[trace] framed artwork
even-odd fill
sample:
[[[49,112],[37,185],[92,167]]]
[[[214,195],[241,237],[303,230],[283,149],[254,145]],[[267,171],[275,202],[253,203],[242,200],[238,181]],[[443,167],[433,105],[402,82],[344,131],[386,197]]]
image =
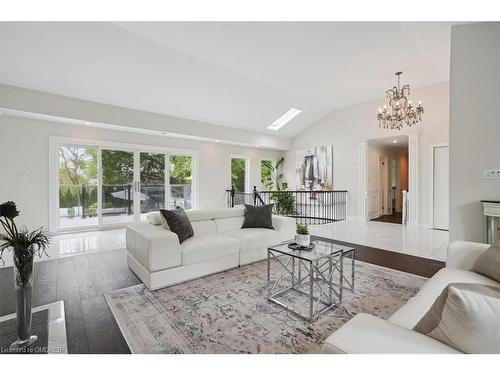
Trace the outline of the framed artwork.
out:
[[[333,148],[330,144],[325,146],[318,146],[296,151],[297,190],[321,190],[325,191],[329,190],[333,190]]]

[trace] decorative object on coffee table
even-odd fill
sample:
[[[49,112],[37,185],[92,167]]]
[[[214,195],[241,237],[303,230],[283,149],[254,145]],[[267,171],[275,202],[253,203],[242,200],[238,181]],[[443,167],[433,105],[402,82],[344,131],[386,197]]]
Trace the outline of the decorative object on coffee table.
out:
[[[5,233],[0,233],[0,259],[3,263],[3,258],[5,251],[13,251],[15,288],[17,301],[16,305],[17,323],[17,341],[11,344],[10,349],[13,351],[21,351],[25,348],[33,344],[37,339],[37,335],[31,335],[32,309],[33,260],[35,255],[42,256],[42,254],[47,255],[45,251],[49,243],[49,237],[42,227],[33,231],[28,231],[25,227],[19,230],[14,220],[19,214],[15,203],[11,201],[0,204],[0,222]]]
[[[297,242],[293,242],[288,244],[288,248],[293,250],[300,251],[311,251],[314,249],[315,245],[314,243],[311,243],[307,246],[301,246],[296,243]]]
[[[296,233],[295,240],[297,245],[303,247],[307,248],[310,244],[310,236],[309,231],[307,225],[299,224],[297,224],[296,229]]]

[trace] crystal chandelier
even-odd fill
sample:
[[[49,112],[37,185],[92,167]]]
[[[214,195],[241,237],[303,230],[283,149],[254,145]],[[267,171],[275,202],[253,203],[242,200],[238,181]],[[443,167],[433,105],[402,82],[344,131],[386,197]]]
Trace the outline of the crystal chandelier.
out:
[[[395,74],[398,78],[398,85],[387,91],[386,94],[389,100],[389,107],[385,104],[383,108],[379,108],[379,113],[376,115],[379,122],[379,127],[386,129],[395,129],[399,130],[405,126],[409,127],[416,124],[421,121],[424,111],[421,100],[416,107],[413,105],[411,100],[407,100],[410,93],[410,86],[407,84],[400,88],[400,77],[403,72],[396,72]]]

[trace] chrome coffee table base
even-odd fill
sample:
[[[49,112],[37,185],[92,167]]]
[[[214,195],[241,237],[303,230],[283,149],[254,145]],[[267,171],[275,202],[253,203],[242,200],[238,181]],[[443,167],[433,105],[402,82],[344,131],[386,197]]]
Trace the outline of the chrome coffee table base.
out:
[[[267,299],[272,302],[284,308],[294,315],[309,322],[313,322],[323,313],[342,304],[342,298],[343,282],[348,280],[343,275],[343,254],[352,251],[352,258],[354,263],[354,251],[350,248],[342,248],[319,240],[316,244],[317,249],[312,252],[295,251],[288,249],[286,245],[278,245],[268,249],[267,266]],[[285,303],[286,297],[290,293],[294,293],[299,297],[307,299],[307,312],[301,312],[297,303]],[[276,262],[279,266],[277,278],[271,281],[271,262]],[[348,284],[350,289],[354,287],[354,278]]]

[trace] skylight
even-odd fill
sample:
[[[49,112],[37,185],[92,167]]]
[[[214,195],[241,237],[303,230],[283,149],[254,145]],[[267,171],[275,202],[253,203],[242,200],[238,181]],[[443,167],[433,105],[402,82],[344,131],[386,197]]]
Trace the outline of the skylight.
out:
[[[295,108],[291,108],[290,110],[283,115],[271,125],[266,128],[277,131],[278,130],[290,121],[295,117],[303,111],[300,110]]]

